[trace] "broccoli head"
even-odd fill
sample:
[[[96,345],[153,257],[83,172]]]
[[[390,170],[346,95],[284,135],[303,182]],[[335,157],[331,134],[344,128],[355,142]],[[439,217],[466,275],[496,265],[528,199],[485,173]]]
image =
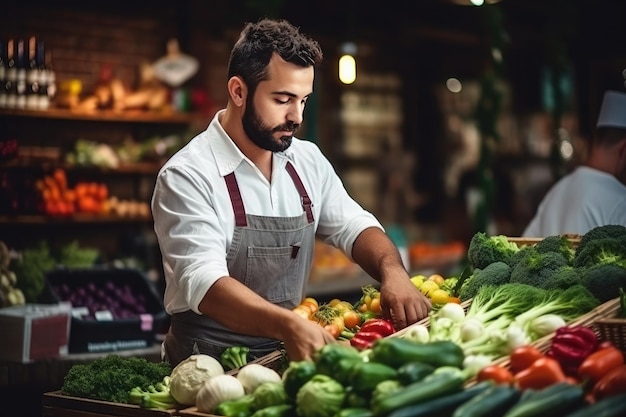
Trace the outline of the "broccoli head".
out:
[[[459,298],[464,301],[474,297],[480,288],[486,285],[495,286],[501,285],[509,282],[511,273],[511,269],[509,265],[501,261],[497,261],[488,265],[483,269],[475,269],[470,277],[463,283],[459,292]]]
[[[582,236],[578,246],[576,249],[576,256],[585,249],[588,243],[597,239],[610,238],[617,239],[624,243],[626,238],[626,226],[620,225],[602,225],[591,229]]]
[[[526,255],[512,268],[510,282],[515,283],[519,283],[533,286],[539,288],[544,288],[551,283],[558,270],[562,267],[569,265],[567,260],[559,253],[555,252],[548,252],[542,253],[537,250],[534,245],[526,250]]]
[[[572,266],[568,265],[558,268],[557,271],[551,277],[551,279],[547,280],[544,285],[544,288],[548,290],[564,290],[574,285],[582,284],[581,274],[581,270]]]
[[[626,267],[626,249],[618,238],[610,237],[605,237],[592,240],[587,242],[582,250],[576,252],[574,260],[574,267],[587,268],[599,264],[615,264],[621,266]]]
[[[510,242],[506,236],[500,235],[489,236],[483,232],[476,232],[472,238],[468,247],[467,257],[469,262],[473,268],[483,269],[492,263],[499,261],[509,263],[511,256],[519,250],[519,246],[515,242]]]
[[[581,277],[582,284],[602,303],[618,297],[620,288],[626,288],[626,268],[615,264],[605,263],[603,264],[597,264],[583,270]]]
[[[569,263],[573,260],[575,252],[576,251],[571,241],[566,237],[562,235],[552,235],[544,238],[535,245],[536,250],[541,253],[553,252],[560,253]]]

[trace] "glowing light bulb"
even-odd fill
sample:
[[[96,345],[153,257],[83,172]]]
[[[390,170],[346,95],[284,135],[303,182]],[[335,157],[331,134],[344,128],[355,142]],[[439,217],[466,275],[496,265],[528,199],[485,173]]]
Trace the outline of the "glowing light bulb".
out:
[[[347,84],[351,84],[355,82],[356,78],[356,62],[355,58],[351,55],[346,54],[342,56],[339,60],[339,78],[342,83]]]

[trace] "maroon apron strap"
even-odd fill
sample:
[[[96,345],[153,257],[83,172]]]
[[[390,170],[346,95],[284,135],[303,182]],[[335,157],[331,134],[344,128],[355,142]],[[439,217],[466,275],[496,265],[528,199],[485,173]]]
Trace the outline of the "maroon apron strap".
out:
[[[228,190],[233,208],[235,216],[236,226],[241,227],[247,226],[247,222],[245,210],[240,192],[237,181],[235,177],[234,172],[224,176]]]
[[[307,215],[307,219],[310,224],[314,219],[312,209],[312,203],[310,198],[299,176],[290,162],[288,161],[286,165],[286,168],[292,179],[300,195],[303,208]]]

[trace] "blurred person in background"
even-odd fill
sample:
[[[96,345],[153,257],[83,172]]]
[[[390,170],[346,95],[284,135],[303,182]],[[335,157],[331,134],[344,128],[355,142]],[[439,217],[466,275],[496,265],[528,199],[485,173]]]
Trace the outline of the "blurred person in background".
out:
[[[314,143],[293,136],[303,121],[305,104],[313,91],[314,67],[322,62],[322,51],[318,44],[286,21],[265,19],[245,26],[231,53],[228,69],[227,89],[229,96],[227,107],[217,113],[206,130],[194,138],[165,163],[157,177],[152,199],[154,226],[162,256],[166,283],[164,302],[172,322],[163,344],[163,358],[174,365],[193,354],[202,353],[217,357],[229,346],[248,346],[252,357],[262,356],[283,346],[290,360],[309,359],[316,350],[337,340],[321,326],[290,311],[304,299],[316,236],[341,250],[380,283],[382,312],[398,330],[427,316],[431,303],[411,282],[398,250],[385,233],[379,221],[350,197],[330,163]]]
[[[524,237],[542,237],[565,234],[582,235],[594,227],[611,224],[626,225],[626,186],[624,182],[626,178],[626,93],[615,91],[605,91],[596,127],[586,162],[558,181],[547,193],[538,206],[536,214],[523,232]]]

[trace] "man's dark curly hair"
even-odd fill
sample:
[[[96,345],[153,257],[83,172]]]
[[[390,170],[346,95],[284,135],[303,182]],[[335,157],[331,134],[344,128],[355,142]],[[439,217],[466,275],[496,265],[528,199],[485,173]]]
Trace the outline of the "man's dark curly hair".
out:
[[[255,23],[246,23],[240,35],[231,52],[228,68],[228,79],[234,76],[242,77],[251,93],[255,91],[258,83],[268,78],[267,68],[273,54],[276,53],[284,60],[302,67],[316,66],[322,62],[323,54],[318,42],[303,34],[299,30],[286,20],[265,18]]]

